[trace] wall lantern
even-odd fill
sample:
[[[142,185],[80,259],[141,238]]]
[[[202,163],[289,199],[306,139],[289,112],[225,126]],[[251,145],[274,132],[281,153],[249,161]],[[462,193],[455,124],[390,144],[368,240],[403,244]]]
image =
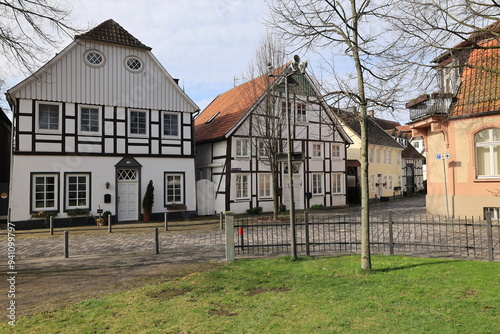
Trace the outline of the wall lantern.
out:
[[[106,184],[106,189],[109,189],[110,185],[110,182],[106,182],[105,186]]]

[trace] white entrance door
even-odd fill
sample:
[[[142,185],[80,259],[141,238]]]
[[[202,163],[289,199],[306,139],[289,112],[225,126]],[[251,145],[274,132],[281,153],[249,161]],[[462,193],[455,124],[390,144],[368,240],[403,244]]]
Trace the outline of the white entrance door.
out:
[[[134,169],[119,169],[118,172],[118,221],[125,221],[138,220],[139,213],[138,184],[138,170]]]
[[[301,170],[302,164],[298,163],[293,163],[293,185],[294,197],[295,209],[304,209],[304,198],[302,182],[302,172]],[[285,166],[285,172],[283,175],[283,204],[290,210],[290,199],[289,178],[287,169]]]

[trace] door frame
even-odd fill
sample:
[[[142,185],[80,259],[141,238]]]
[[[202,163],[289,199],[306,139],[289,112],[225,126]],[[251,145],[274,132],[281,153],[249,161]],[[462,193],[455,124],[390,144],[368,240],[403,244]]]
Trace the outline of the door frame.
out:
[[[138,175],[137,176],[137,207],[138,207],[136,220],[140,221],[142,212],[141,200],[142,196],[142,174],[141,172],[142,166],[135,158],[128,156],[121,159],[115,166],[115,207],[116,217],[117,221],[121,221],[118,212],[118,182],[119,182],[118,178],[118,174],[119,170],[124,169],[133,169],[137,170]]]

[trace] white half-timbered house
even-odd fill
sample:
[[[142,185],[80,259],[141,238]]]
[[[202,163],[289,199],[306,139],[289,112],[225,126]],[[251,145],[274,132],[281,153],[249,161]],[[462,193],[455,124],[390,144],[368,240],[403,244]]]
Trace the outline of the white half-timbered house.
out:
[[[216,97],[195,120],[196,156],[197,179],[199,184],[198,195],[202,197],[198,202],[199,214],[212,214],[216,212],[231,211],[242,214],[249,209],[260,207],[266,212],[273,211],[274,196],[277,195],[279,205],[283,204],[289,208],[290,198],[288,170],[286,161],[274,164],[270,160],[287,152],[286,107],[290,115],[291,140],[295,159],[293,163],[293,189],[295,209],[305,209],[315,205],[322,205],[326,207],[346,205],[346,144],[351,142],[332,114],[327,104],[321,98],[310,77],[306,74],[296,73],[284,79],[283,73],[287,71],[287,67],[281,67],[272,77],[264,75],[242,84]],[[284,80],[288,80],[288,105],[286,99]]]
[[[38,212],[55,212],[59,224],[69,223],[72,214],[88,211],[95,216],[98,209],[109,210],[117,221],[136,221],[141,219],[142,198],[151,179],[155,188],[154,195],[153,218],[159,218],[171,208],[193,214],[196,210],[194,171],[194,143],[192,115],[199,109],[153,55],[150,47],[143,44],[113,20],[108,20],[84,34],[75,36],[74,41],[31,76],[9,90],[7,97],[14,114],[13,173],[11,177],[10,219],[21,227],[34,225],[32,215]]]

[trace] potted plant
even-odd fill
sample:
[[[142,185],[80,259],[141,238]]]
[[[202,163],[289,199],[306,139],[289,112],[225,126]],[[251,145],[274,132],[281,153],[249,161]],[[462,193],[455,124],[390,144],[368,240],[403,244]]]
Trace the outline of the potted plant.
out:
[[[150,180],[146,189],[142,204],[143,210],[143,221],[148,223],[151,219],[151,215],[154,202],[154,189],[153,182],[154,181]]]

